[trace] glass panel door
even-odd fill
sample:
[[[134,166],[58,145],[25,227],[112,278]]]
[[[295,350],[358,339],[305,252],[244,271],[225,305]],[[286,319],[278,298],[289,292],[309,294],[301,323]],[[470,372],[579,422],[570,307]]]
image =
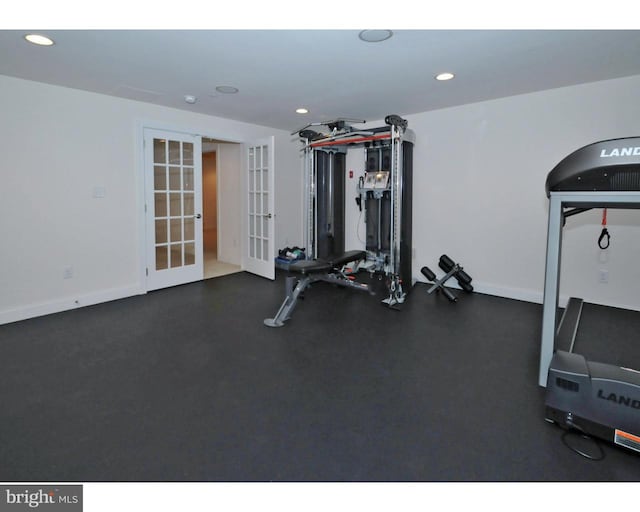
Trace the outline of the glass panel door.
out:
[[[189,135],[153,130],[145,130],[145,159],[147,198],[146,209],[147,227],[147,289],[155,289],[185,283],[203,278],[201,207],[201,138]]]
[[[275,279],[275,271],[273,235],[273,193],[274,180],[273,163],[273,137],[252,143],[247,146],[247,170],[246,174],[247,186],[247,227],[246,250],[243,260],[243,266],[245,270],[271,279]]]

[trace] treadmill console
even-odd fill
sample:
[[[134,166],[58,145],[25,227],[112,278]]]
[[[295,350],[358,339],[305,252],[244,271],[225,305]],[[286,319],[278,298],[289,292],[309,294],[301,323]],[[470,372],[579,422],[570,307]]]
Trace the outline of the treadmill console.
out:
[[[546,193],[564,191],[588,192],[595,191],[640,191],[640,137],[630,137],[628,138],[612,139],[591,144],[577,150],[565,158],[548,174],[546,182]]]

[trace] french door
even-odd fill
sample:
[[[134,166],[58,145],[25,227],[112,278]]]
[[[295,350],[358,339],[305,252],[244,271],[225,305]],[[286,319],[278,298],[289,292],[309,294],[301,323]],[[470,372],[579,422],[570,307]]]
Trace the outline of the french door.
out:
[[[243,270],[271,279],[275,279],[274,222],[274,137],[269,137],[246,144],[246,171],[245,175],[246,193],[246,234],[242,262]]]
[[[193,135],[145,128],[144,134],[146,244],[147,278],[147,291],[186,283],[203,279],[202,180],[201,137]]]

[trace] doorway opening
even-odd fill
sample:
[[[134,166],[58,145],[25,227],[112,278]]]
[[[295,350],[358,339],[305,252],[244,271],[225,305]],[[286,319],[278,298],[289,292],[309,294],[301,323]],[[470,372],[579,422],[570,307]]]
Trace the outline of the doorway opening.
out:
[[[219,145],[223,141],[202,137],[202,170],[203,178],[202,182],[203,202],[203,223],[204,279],[219,277],[241,271],[241,266],[232,258],[225,258],[220,246],[220,235],[221,225],[226,217],[225,212],[220,209],[224,207],[219,199],[225,192],[224,182],[221,184],[219,168],[221,162],[218,149]]]

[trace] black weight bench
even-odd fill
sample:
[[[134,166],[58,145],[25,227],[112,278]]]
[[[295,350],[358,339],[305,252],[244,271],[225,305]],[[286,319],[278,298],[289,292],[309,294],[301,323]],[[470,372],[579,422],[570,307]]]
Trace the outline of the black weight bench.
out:
[[[353,250],[329,259],[303,260],[292,263],[289,268],[289,272],[302,275],[301,279],[295,276],[287,276],[285,284],[285,298],[274,318],[265,318],[264,325],[271,327],[280,327],[290,318],[300,296],[310,284],[321,281],[362,291],[370,291],[369,285],[354,281],[353,276],[345,274],[344,266],[353,262],[360,262],[366,258],[366,251]]]

